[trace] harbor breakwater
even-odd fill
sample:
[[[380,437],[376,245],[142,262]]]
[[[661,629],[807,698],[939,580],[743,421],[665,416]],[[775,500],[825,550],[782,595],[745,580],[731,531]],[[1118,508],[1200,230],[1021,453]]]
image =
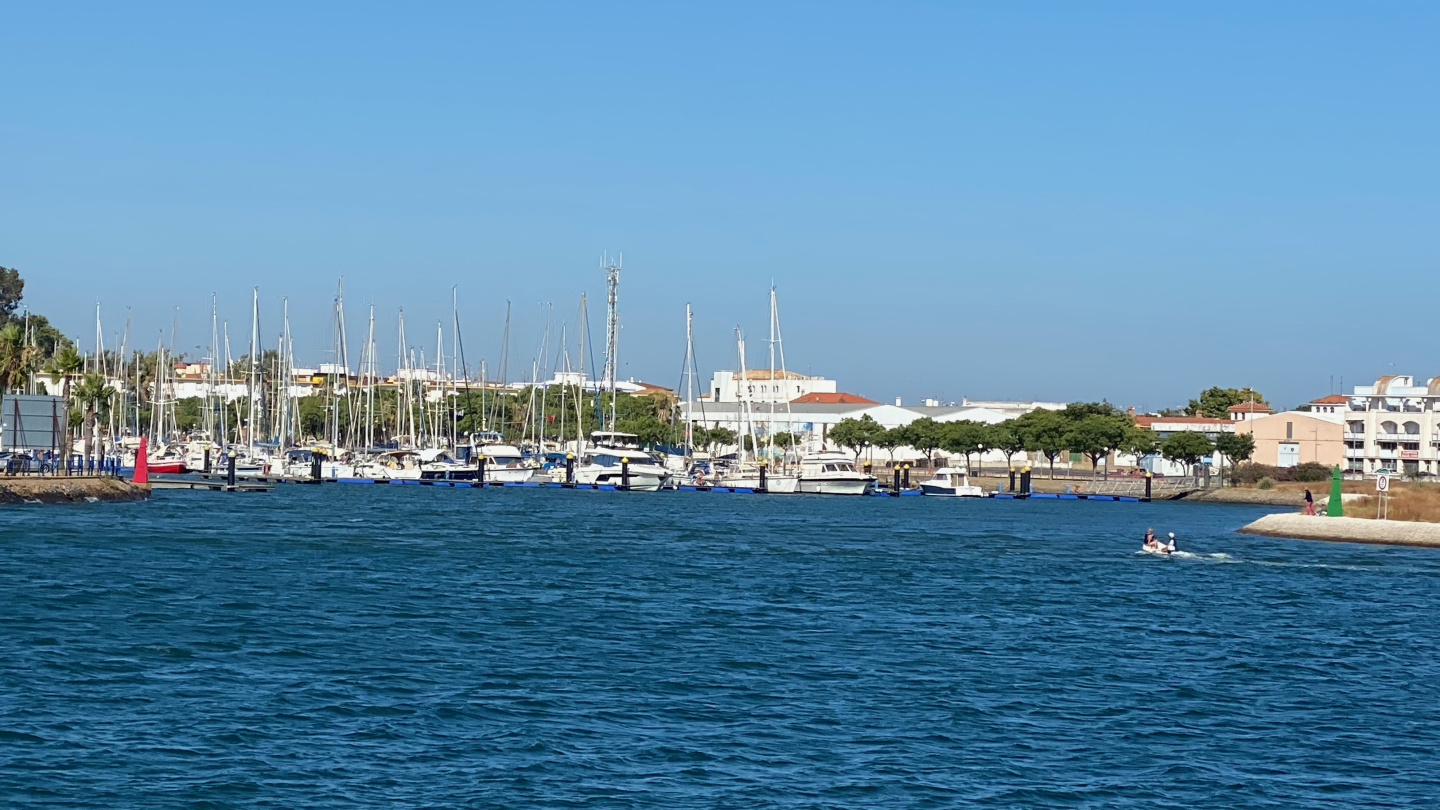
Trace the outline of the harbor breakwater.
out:
[[[1289,513],[1267,515],[1243,527],[1240,532],[1248,534],[1314,540],[1390,545],[1440,547],[1440,524],[1411,521],[1379,520],[1365,518],[1321,517]]]
[[[12,477],[0,477],[0,504],[45,503],[124,502],[144,500],[150,496],[150,487],[107,476],[16,476]]]

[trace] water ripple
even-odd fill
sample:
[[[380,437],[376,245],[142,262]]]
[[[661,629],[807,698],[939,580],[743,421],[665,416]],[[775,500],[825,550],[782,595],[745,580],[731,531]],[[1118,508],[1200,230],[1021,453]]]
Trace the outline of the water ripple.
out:
[[[1440,556],[1425,550],[1299,543],[1234,535],[1255,510],[1201,505],[841,500],[567,492],[292,487],[260,498],[165,492],[146,504],[9,511],[0,535],[0,804],[109,807],[452,806],[831,808],[875,805],[1013,807],[1433,807],[1440,792]],[[1133,552],[1146,525],[1177,531],[1190,553],[1170,560]]]

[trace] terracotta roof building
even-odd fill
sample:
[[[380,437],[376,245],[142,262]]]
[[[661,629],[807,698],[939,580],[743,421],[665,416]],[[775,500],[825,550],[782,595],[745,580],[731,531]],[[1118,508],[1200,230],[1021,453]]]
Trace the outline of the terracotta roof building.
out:
[[[1247,402],[1231,406],[1229,410],[1230,419],[1238,421],[1249,420],[1271,415],[1275,412],[1270,406],[1262,402]]]
[[[845,393],[835,393],[815,392],[791,400],[791,404],[840,404],[863,405],[876,405],[881,404],[876,401],[856,395]]]

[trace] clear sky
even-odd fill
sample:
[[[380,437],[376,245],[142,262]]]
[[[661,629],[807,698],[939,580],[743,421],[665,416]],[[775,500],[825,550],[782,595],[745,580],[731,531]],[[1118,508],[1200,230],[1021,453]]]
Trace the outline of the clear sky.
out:
[[[374,302],[383,356],[394,356],[395,311],[403,305],[411,338],[429,344],[458,284],[467,355],[497,359],[505,300],[515,302],[512,369],[528,369],[539,340],[541,302],[553,302],[557,331],[588,291],[594,341],[604,323],[601,251],[623,251],[621,376],[677,385],[683,350],[683,305],[693,303],[702,371],[734,366],[734,326],[745,327],[753,365],[762,364],[769,284],[778,286],[790,369],[838,378],[842,389],[874,397],[1105,399],[1151,409],[1182,402],[1207,385],[1254,386],[1286,406],[1388,373],[1440,376],[1440,47],[1440,3],[1114,3],[398,4],[250,3],[236,4],[10,4],[0,28],[0,261],[28,278],[27,303],[91,346],[96,301],[113,337],[131,314],[133,341],[152,349],[179,307],[179,348],[203,355],[214,291],[238,353],[249,328],[250,288],[259,285],[267,340],[279,330],[280,298],[288,296],[301,360],[324,360],[335,280],[344,275],[352,336]]]

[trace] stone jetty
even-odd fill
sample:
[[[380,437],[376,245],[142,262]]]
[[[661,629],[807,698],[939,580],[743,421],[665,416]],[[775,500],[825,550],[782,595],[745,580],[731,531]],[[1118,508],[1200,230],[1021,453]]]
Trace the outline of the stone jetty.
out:
[[[139,501],[147,499],[150,495],[150,487],[109,476],[0,476],[0,504],[116,502]]]
[[[1241,533],[1279,537],[1327,541],[1393,545],[1440,547],[1440,524],[1409,521],[1379,520],[1361,518],[1308,516],[1296,513],[1266,515],[1241,529]]]

